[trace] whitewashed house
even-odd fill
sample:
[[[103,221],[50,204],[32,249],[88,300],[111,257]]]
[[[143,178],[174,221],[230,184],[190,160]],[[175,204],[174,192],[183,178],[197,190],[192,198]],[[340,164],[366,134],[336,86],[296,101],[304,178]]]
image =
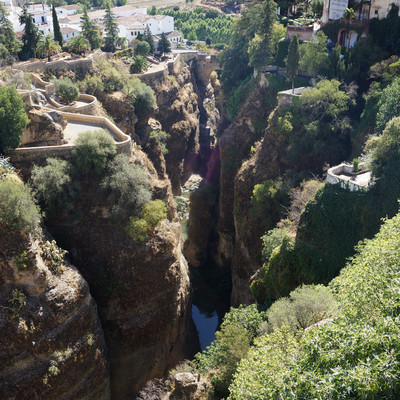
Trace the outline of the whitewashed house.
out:
[[[60,28],[62,35],[64,43],[65,42],[66,42],[70,39],[81,34],[81,31],[77,29],[69,27],[62,27]]]
[[[76,4],[69,4],[71,5],[60,6],[55,8],[58,18],[62,17],[69,16],[76,14],[82,7]]]

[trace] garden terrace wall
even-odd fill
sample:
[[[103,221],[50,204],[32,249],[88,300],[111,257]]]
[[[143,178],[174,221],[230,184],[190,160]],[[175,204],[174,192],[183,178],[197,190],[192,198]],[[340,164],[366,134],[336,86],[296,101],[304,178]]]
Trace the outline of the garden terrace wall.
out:
[[[30,61],[14,64],[13,68],[21,70],[25,72],[43,73],[46,71],[53,71],[57,72],[62,71],[67,71],[71,70],[75,72],[82,71],[89,71],[93,66],[93,58],[83,58],[85,59],[69,60],[60,60],[48,62],[46,61]]]
[[[73,144],[64,144],[66,145],[27,147],[21,147],[16,149],[10,157],[10,160],[17,169],[21,169],[24,176],[28,176],[34,164],[43,165],[48,157],[55,157],[69,160],[72,156],[72,152]],[[86,115],[64,112],[60,112],[68,122],[79,122],[99,125],[99,129],[105,127],[113,133],[119,140],[116,144],[117,152],[125,154],[129,156],[131,151],[131,138],[123,132],[109,120],[105,117]],[[47,109],[48,111],[52,111],[51,109]]]
[[[80,94],[77,101],[84,101],[88,104],[78,106],[74,105],[69,105],[65,106],[59,103],[51,98],[49,100],[50,104],[57,109],[57,111],[74,113],[90,115],[95,115],[97,111],[97,97],[87,94]]]

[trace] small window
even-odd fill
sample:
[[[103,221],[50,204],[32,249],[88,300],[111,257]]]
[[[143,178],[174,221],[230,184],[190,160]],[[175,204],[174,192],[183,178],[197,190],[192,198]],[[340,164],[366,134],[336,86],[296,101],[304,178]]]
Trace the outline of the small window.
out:
[[[375,15],[378,15],[378,10],[375,10]]]
[[[131,36],[133,36],[133,31],[131,31]]]

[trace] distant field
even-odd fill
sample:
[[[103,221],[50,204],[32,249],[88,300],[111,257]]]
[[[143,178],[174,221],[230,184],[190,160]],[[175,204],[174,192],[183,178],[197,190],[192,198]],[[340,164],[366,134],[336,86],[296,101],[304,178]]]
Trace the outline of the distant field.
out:
[[[151,8],[149,7],[155,6],[158,8],[163,8],[171,6],[178,5],[180,6],[185,5],[185,0],[135,0],[133,1],[128,1],[128,4],[131,4],[140,8]]]

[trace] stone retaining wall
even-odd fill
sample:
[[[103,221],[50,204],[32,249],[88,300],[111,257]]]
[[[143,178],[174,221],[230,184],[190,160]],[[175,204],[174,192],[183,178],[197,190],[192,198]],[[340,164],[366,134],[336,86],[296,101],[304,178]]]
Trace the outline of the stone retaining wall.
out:
[[[69,60],[58,60],[50,62],[44,61],[36,61],[32,62],[30,61],[19,63],[14,64],[13,68],[26,72],[43,73],[46,71],[66,71],[71,70],[75,72],[79,70],[90,70],[93,66],[93,58],[83,58],[85,59]]]
[[[65,144],[67,145],[51,146],[24,147],[17,148],[10,158],[12,163],[16,165],[17,169],[21,163],[28,164],[43,164],[45,160],[50,157],[57,157],[65,159],[71,158],[73,145],[71,144]],[[65,112],[60,112],[67,121],[88,123],[100,125],[104,126],[111,131],[118,137],[120,141],[116,142],[117,152],[125,154],[129,156],[131,151],[131,138],[123,132],[109,120],[105,117],[85,115]]]
[[[94,96],[86,94],[80,94],[77,101],[86,101],[87,104],[79,106],[73,105],[69,105],[65,106],[55,101],[54,99],[50,98],[49,99],[50,104],[55,107],[58,111],[76,113],[90,115],[95,115],[97,111],[97,98]]]

